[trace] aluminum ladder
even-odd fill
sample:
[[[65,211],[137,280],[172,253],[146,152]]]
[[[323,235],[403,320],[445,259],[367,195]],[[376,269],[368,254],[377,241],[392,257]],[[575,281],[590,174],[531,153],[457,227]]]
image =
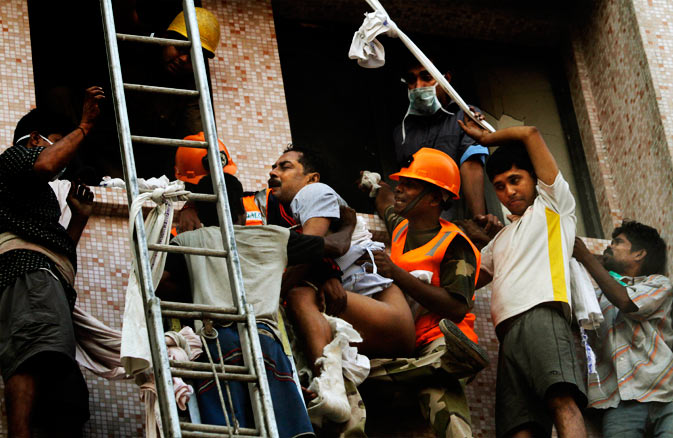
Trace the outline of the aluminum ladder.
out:
[[[195,9],[193,0],[182,0],[188,36],[187,41],[116,33],[111,0],[100,0],[101,9],[111,84],[129,207],[139,194],[133,149],[133,144],[152,144],[170,148],[187,147],[207,148],[210,173],[216,195],[191,195],[193,199],[216,202],[224,251],[218,251],[147,243],[142,213],[131,219],[136,221],[133,255],[142,294],[164,435],[168,437],[278,437],[277,428],[253,309],[246,301],[243,281],[226,192],[213,112]],[[231,285],[231,291],[236,308],[218,308],[193,304],[162,302],[155,296],[149,260],[149,251],[160,251],[225,258]],[[247,382],[256,428],[243,428],[197,424],[180,421],[173,390],[172,376],[190,378],[214,378]],[[244,366],[216,366],[216,378],[210,365],[205,363],[169,361],[161,316],[195,319],[208,319],[218,322],[237,322],[244,362]],[[131,135],[124,91],[129,89],[143,92],[187,96],[198,96],[201,116],[206,142],[199,142],[162,138]],[[117,40],[145,44],[189,47],[197,90],[178,89],[123,83]]]

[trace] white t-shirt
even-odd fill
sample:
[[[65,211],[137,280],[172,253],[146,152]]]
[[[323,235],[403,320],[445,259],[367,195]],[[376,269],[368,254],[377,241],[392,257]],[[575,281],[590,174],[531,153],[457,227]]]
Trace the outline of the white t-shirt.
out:
[[[549,186],[538,180],[537,187],[538,196],[520,219],[502,229],[495,237],[481,252],[481,269],[493,276],[492,288],[491,311],[494,326],[541,303],[555,301],[565,303],[566,316],[570,316],[570,288],[569,261],[572,255],[576,229],[575,202],[567,183],[559,172],[553,184]]]
[[[257,322],[267,323],[278,335],[277,316],[282,278],[287,262],[287,246],[290,230],[275,225],[253,226],[242,226],[234,225],[235,236],[247,301],[253,307]],[[185,256],[191,282],[194,303],[225,307],[234,307],[225,258],[218,257]],[[221,234],[219,227],[210,226],[179,234],[171,242],[183,246],[223,250]]]
[[[311,183],[299,190],[293,199],[290,206],[294,219],[303,226],[308,220],[314,217],[321,217],[333,219],[340,219],[339,205],[347,206],[346,202],[328,185],[321,183]]]

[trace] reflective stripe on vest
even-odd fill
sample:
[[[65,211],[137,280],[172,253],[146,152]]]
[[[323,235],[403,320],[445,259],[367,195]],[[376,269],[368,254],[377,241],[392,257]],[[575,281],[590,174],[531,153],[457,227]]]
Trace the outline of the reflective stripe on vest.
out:
[[[270,189],[266,189],[263,197],[259,191],[251,195],[242,198],[243,206],[246,212],[246,226],[265,225],[266,221],[265,213],[268,207],[268,197],[271,191]],[[264,210],[262,211],[259,204],[257,203],[264,202]]]
[[[262,213],[255,201],[255,195],[250,195],[242,198],[243,203],[246,213],[246,219],[245,226],[259,225],[263,225],[263,218]]]
[[[408,220],[403,221],[392,232],[391,258],[394,263],[409,272],[416,270],[425,270],[433,273],[431,284],[440,287],[440,265],[449,246],[455,237],[460,235],[469,243],[475,255],[476,260],[475,285],[477,281],[480,267],[480,253],[463,231],[455,225],[440,218],[441,230],[426,244],[405,253],[404,248],[408,230]],[[438,325],[442,317],[434,313],[430,312],[417,316],[415,321],[416,331],[416,347],[426,344],[443,336]],[[466,336],[476,343],[479,339],[474,331],[475,316],[471,313],[467,313],[464,319],[457,325]]]

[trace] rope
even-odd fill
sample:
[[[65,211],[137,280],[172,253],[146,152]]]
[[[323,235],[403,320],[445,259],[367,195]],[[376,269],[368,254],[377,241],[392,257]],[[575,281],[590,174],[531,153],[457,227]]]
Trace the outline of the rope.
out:
[[[204,320],[200,335],[201,339],[206,351],[213,375],[216,386],[221,407],[223,411],[227,427],[229,428],[229,437],[233,438],[233,434],[239,434],[239,423],[234,413],[234,407],[228,381],[225,379],[225,387],[232,417],[234,422],[233,433],[221,386],[208,344],[206,338],[216,341],[216,345],[220,361],[222,373],[226,373],[223,360],[223,356],[219,340],[218,332],[214,329],[210,320]]]

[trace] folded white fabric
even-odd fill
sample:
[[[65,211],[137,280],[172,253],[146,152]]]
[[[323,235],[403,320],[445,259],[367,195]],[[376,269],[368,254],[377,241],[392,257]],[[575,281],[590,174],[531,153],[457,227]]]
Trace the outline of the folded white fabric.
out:
[[[596,293],[589,276],[585,269],[575,258],[571,258],[569,264],[570,268],[571,298],[574,314],[580,326],[587,330],[594,330],[600,326],[604,318],[600,306],[596,297]]]
[[[137,179],[139,191],[154,190],[158,188],[166,188],[171,182],[164,174],[159,178],[154,177],[147,179],[139,178]],[[123,179],[119,178],[112,178],[106,175],[98,185],[103,187],[126,188],[126,185]]]
[[[397,37],[396,26],[384,12],[378,11],[377,12],[365,13],[365,19],[358,31],[354,34],[348,57],[351,59],[356,59],[359,65],[366,68],[377,68],[385,65],[385,51],[383,45],[375,38],[380,34],[385,33],[391,37]]]

